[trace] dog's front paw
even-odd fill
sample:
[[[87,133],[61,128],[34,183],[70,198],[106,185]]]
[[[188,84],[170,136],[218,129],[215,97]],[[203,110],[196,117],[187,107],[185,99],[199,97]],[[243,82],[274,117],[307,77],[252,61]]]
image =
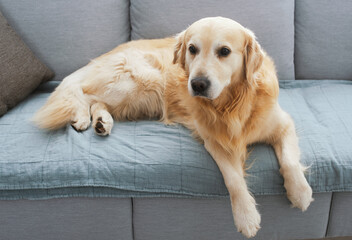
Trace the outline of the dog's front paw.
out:
[[[113,120],[111,116],[107,114],[106,115],[102,117],[102,116],[97,118],[95,122],[93,123],[94,129],[97,135],[104,136],[109,135],[111,132],[113,125]]]
[[[304,211],[309,207],[310,203],[314,201],[312,197],[312,190],[311,188],[305,179],[300,183],[285,183],[285,187],[287,191],[287,196],[288,198],[291,202],[293,207],[296,207]]]
[[[259,213],[256,208],[255,203],[253,198],[253,202],[251,201],[244,204],[239,203],[235,204],[235,208],[233,210],[234,217],[236,228],[237,226],[238,231],[248,238],[254,237],[260,228],[261,217]]]

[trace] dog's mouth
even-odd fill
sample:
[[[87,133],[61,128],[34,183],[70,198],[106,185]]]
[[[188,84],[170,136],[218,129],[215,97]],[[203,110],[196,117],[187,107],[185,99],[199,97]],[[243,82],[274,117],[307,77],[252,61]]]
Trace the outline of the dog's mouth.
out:
[[[201,93],[193,91],[191,93],[192,98],[193,97],[197,97],[210,99],[210,98],[207,93]]]

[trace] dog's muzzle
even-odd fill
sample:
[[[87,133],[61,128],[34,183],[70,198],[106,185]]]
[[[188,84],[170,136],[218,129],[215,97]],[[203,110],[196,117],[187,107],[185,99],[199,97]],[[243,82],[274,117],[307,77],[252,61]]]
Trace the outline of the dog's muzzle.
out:
[[[191,86],[193,91],[193,95],[196,96],[208,97],[208,91],[210,86],[210,82],[208,78],[206,77],[197,77],[191,80]]]

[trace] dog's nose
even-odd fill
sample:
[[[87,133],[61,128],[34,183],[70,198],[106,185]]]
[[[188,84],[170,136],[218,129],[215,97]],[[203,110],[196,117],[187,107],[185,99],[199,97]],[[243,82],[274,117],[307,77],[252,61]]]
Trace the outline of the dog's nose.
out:
[[[210,82],[208,78],[206,77],[197,77],[191,80],[191,86],[193,90],[195,95],[198,96],[205,96],[207,95],[207,91],[210,85]]]

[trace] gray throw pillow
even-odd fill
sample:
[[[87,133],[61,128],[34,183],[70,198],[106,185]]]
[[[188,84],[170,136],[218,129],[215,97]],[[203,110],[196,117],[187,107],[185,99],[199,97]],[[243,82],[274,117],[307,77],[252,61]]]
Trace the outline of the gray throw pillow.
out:
[[[37,88],[39,84],[50,79],[54,76],[54,73],[38,60],[31,51],[9,25],[0,11],[0,116],[4,115],[8,110],[12,108]]]

